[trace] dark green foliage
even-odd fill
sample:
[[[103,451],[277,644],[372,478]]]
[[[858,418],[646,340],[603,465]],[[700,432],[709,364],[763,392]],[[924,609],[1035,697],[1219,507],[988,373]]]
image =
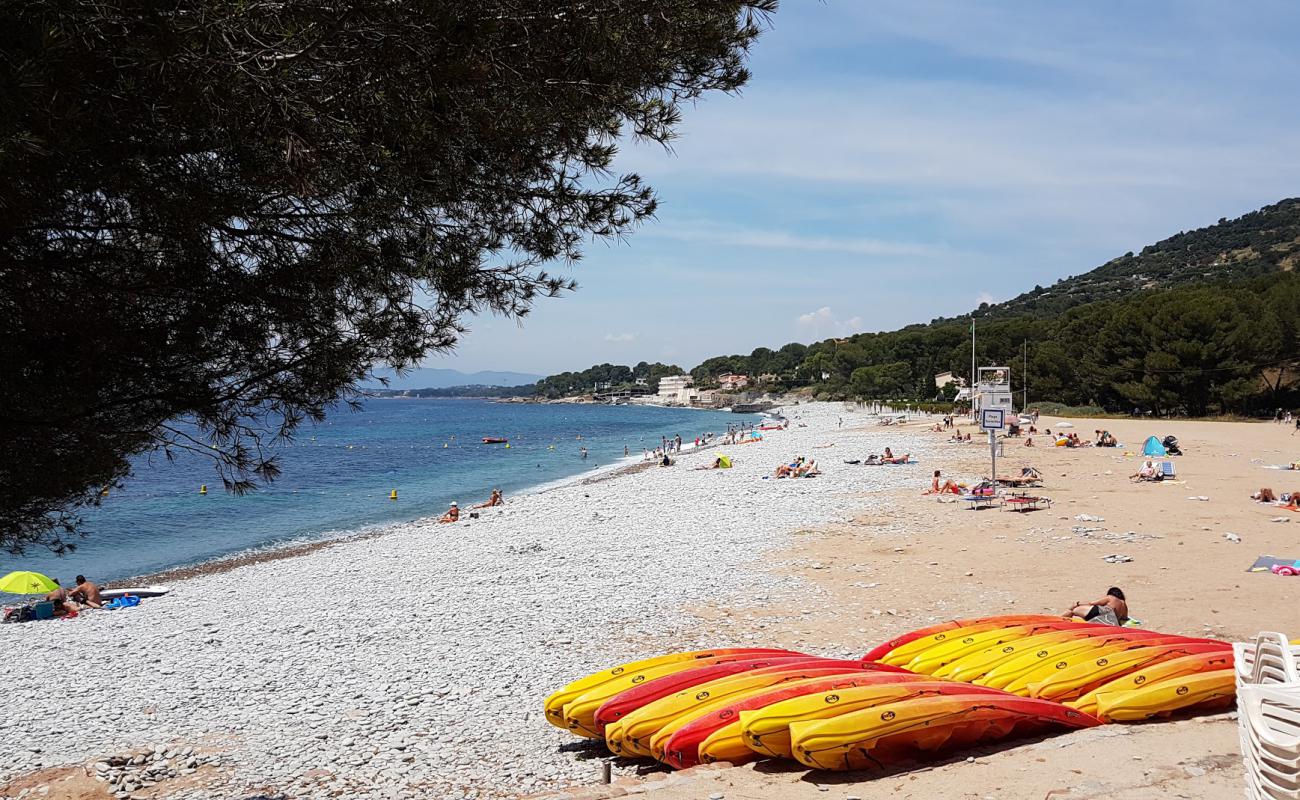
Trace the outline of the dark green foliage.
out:
[[[978,318],[1027,314],[1040,315],[1059,313],[1076,306],[1101,300],[1118,299],[1140,290],[1171,288],[1215,282],[1234,281],[1267,275],[1300,266],[1300,198],[1291,198],[1260,209],[1233,220],[1222,219],[1215,225],[1179,234],[1145,248],[1138,254],[1128,253],[1082,275],[1064,279],[1048,289],[1036,286],[1034,290],[975,313]]]
[[[978,363],[1010,365],[1018,387],[1024,376],[1022,346],[1027,345],[1030,398],[1115,411],[1133,410],[1201,415],[1214,412],[1252,413],[1300,404],[1300,275],[1300,199],[1288,199],[1231,221],[1178,235],[1046,289],[1040,286],[1004,304],[984,305],[970,315],[878,334],[863,334],[804,345],[788,345],[776,354],[761,347],[750,356],[711,357],[691,372],[703,384],[725,371],[753,374],[763,369],[788,375],[781,387],[811,387],[819,398],[930,399],[954,392],[935,388],[933,376],[946,371],[969,379],[971,318],[978,322]]]
[[[535,299],[568,290],[572,281],[544,270],[551,263],[573,264],[586,240],[622,236],[655,211],[655,196],[638,176],[609,173],[620,136],[669,143],[684,108],[709,91],[735,91],[748,79],[744,58],[776,0],[586,0],[348,3],[181,0],[176,2],[48,0],[0,7],[0,354],[6,398],[0,422],[0,448],[12,456],[0,463],[0,547],[41,541],[59,550],[74,518],[65,515],[126,477],[130,456],[155,448],[192,450],[214,458],[227,487],[240,492],[278,471],[268,446],[355,391],[373,364],[403,368],[456,342],[463,315],[479,311],[521,317]]]

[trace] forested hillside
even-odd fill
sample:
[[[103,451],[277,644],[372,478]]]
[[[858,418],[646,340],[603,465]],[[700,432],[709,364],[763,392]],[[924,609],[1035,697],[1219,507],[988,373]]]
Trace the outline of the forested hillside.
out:
[[[1137,291],[1246,279],[1294,269],[1300,262],[1300,198],[1291,198],[1231,220],[1222,219],[1215,225],[1179,234],[1144,248],[1139,254],[1128,253],[1082,275],[1062,279],[1049,288],[1037,287],[1011,300],[988,306],[972,313],[976,318],[1003,317],[1021,314],[1055,314],[1076,306],[1100,300],[1117,299]]]
[[[1084,273],[954,319],[940,319],[884,333],[868,333],[806,345],[793,342],[775,350],[760,346],[749,354],[711,357],[690,371],[698,386],[710,386],[723,373],[775,374],[782,389],[809,388],[822,398],[933,399],[937,393],[933,376],[946,371],[967,379],[970,371],[970,327],[973,320],[978,328],[977,364],[1010,364],[1017,388],[1024,378],[1023,357],[1027,356],[1030,400],[1101,407],[1113,411],[1144,410],[1174,414],[1249,413],[1300,405],[1300,232],[1300,199],[1289,199],[1232,220],[1174,236]],[[539,393],[546,396],[589,391],[595,381],[621,383],[643,375],[680,374],[678,368],[643,363],[634,368],[599,365],[581,373],[565,373],[539,382]]]
[[[691,371],[701,384],[721,372],[778,371],[788,387],[810,387],[824,397],[929,398],[936,394],[933,375],[947,371],[968,378],[970,370],[970,323],[975,320],[978,330],[977,364],[1011,364],[1018,386],[1022,376],[1022,353],[1027,352],[1030,397],[1076,405],[1096,405],[1116,412],[1136,408],[1164,413],[1253,412],[1300,403],[1300,340],[1296,329],[1300,316],[1300,199],[1288,199],[1235,219],[1177,235],[1084,273],[954,319],[941,319],[891,332],[863,334],[804,346],[793,343],[775,351],[760,347],[749,356],[715,356]],[[802,355],[797,365],[772,367],[772,354]]]

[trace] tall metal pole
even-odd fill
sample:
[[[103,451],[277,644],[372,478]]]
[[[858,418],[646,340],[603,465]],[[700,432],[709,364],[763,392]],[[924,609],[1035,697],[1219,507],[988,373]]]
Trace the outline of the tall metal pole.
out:
[[[975,327],[975,321],[972,317],[971,332],[971,367],[969,380],[972,415],[974,417],[976,410],[975,406],[976,388],[976,350]]]
[[[1028,411],[1027,402],[1028,376],[1027,357],[1027,339],[1022,343],[1023,353],[1023,366],[1022,387],[1023,391],[1022,402],[1022,411]]]

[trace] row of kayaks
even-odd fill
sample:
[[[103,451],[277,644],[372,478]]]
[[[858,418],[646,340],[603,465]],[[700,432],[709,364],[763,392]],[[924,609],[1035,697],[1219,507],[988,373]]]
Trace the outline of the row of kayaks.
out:
[[[854,660],[829,659],[781,649],[729,648],[669,654],[621,665],[572,682],[546,700],[546,720],[585,738],[602,739],[612,754],[654,758],[676,768],[721,761],[739,763],[765,757],[790,758],[817,769],[864,769],[1004,739],[1098,725],[1110,721],[1137,721],[1189,709],[1209,709],[1231,704],[1235,695],[1231,645],[1225,642],[1074,622],[1043,616],[1006,616],[952,621],[905,634]]]

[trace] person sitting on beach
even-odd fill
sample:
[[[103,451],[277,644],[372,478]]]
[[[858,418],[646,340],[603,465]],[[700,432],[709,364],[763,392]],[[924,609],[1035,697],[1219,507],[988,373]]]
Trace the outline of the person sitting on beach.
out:
[[[454,523],[458,521],[460,511],[457,503],[454,500],[450,505],[449,510],[437,521],[440,523]]]
[[[941,470],[935,470],[933,474],[932,485],[930,489],[922,494],[943,494],[947,493],[960,494],[960,488],[950,479],[945,480],[943,484],[940,484],[941,474]]]
[[[1135,474],[1129,477],[1132,480],[1154,480],[1156,477],[1156,470],[1153,460],[1147,459]]]
[[[1290,495],[1289,499],[1283,507],[1293,511],[1300,510],[1300,491],[1293,491]]]
[[[972,441],[970,433],[966,433],[964,436],[964,442],[968,442]]]
[[[84,575],[77,575],[75,588],[71,591],[71,598],[81,605],[85,605],[95,608],[101,608],[103,604],[100,587],[96,584],[86,579]]]
[[[662,457],[658,465],[662,467],[667,467],[672,466],[673,463],[669,455],[665,452]]]
[[[62,587],[58,579],[52,579],[57,588],[45,595],[44,600],[59,603],[66,601],[69,597],[69,592],[66,588]]]
[[[473,507],[475,508],[483,508],[499,506],[505,504],[501,490],[498,488],[493,488],[490,498],[486,501]]]
[[[1103,617],[1109,611],[1116,618],[1116,624],[1122,624],[1129,620],[1127,603],[1123,591],[1116,587],[1110,587],[1104,597],[1091,603],[1077,602],[1065,613],[1061,615],[1063,619],[1081,618],[1085,621],[1091,621],[1099,617]]]
[[[1024,444],[1025,447],[1034,447],[1033,440],[1033,436],[1028,436]]]

